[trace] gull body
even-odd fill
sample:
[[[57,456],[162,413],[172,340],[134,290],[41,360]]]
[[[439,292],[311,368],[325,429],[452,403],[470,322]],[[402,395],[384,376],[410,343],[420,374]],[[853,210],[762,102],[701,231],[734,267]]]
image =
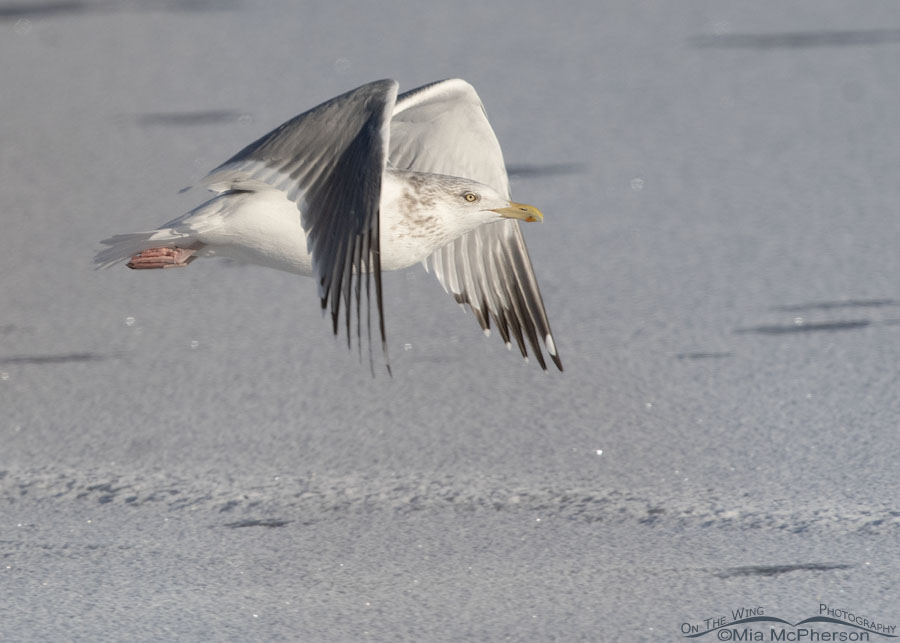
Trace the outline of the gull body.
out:
[[[121,241],[113,244],[117,261],[149,249],[170,245],[195,250],[192,257],[224,257],[306,276],[314,276],[313,261],[296,203],[288,199],[283,191],[261,184],[251,184],[237,190],[229,189],[155,231],[120,236]],[[387,168],[383,175],[380,202],[381,269],[390,271],[403,269],[423,261],[440,247],[484,224],[507,218],[535,219],[543,215],[534,207],[507,201],[488,186],[463,178]]]
[[[212,171],[203,182],[217,196],[155,230],[119,235],[102,241],[107,247],[94,260],[103,267],[129,259],[128,267],[140,269],[182,267],[199,257],[227,257],[315,278],[323,308],[331,308],[334,333],[338,332],[341,302],[349,340],[355,292],[357,334],[361,340],[362,280],[368,303],[370,278],[374,281],[382,343],[387,362],[381,271],[402,269],[422,261],[459,303],[468,305],[487,334],[493,321],[508,347],[514,339],[525,357],[528,344],[545,370],[542,345],[557,366],[562,368],[518,222],[543,219],[538,208],[510,201],[509,183],[500,148],[477,94],[467,82],[456,79],[426,85],[397,97],[396,81],[375,81],[330,100],[282,124]]]

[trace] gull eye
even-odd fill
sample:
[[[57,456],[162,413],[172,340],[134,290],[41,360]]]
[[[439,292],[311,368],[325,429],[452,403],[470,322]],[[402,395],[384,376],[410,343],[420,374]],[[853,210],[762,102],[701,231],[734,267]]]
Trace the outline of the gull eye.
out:
[[[470,203],[478,201],[480,197],[476,194],[471,192],[467,192],[464,196],[465,200]]]

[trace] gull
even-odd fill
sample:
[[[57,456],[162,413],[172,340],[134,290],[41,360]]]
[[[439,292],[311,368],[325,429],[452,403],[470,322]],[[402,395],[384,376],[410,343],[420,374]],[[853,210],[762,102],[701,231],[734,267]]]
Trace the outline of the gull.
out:
[[[540,366],[547,371],[542,347],[559,369],[563,370],[519,223],[544,219],[537,207],[511,201],[510,186],[499,142],[489,123],[482,102],[472,86],[459,78],[432,83],[398,95],[398,83],[390,79],[371,82],[327,101],[291,119],[249,145],[212,171],[201,183],[217,196],[157,229],[113,236],[101,242],[107,246],[94,259],[101,267],[127,260],[131,269],[183,268],[199,257],[227,257],[315,278],[323,311],[330,309],[334,334],[338,335],[343,302],[347,341],[351,343],[351,317],[355,303],[357,342],[362,343],[362,290],[366,292],[366,319],[371,367],[371,282],[374,290],[384,362],[389,371],[381,271],[403,269],[421,261],[460,305],[468,306],[487,336],[493,323],[509,349],[513,340],[527,361],[529,345]]]

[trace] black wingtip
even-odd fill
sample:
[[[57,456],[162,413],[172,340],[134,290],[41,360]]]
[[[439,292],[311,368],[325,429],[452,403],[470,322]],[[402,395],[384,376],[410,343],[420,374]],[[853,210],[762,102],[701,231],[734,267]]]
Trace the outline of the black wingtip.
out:
[[[557,367],[560,372],[563,372],[564,370],[561,360],[558,355],[554,354],[551,354],[551,358]]]
[[[339,319],[339,315],[336,311],[332,311],[332,327],[334,335],[336,336],[338,335]]]

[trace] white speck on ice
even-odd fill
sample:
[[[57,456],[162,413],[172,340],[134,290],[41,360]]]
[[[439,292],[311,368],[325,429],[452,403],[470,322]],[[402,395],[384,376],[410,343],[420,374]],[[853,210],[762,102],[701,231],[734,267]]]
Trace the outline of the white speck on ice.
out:
[[[336,72],[341,73],[346,73],[351,69],[352,65],[351,60],[345,57],[340,57],[335,60],[333,65]]]

